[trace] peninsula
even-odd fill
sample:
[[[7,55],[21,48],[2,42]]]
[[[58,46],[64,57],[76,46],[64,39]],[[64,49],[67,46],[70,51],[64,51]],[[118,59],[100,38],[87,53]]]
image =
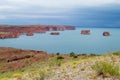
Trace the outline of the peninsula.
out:
[[[58,31],[71,30],[75,30],[75,27],[73,26],[68,26],[54,25],[0,25],[0,37],[1,39],[10,38],[17,38],[22,35],[25,34],[28,36],[31,36],[35,34],[33,33],[45,33],[47,31]]]

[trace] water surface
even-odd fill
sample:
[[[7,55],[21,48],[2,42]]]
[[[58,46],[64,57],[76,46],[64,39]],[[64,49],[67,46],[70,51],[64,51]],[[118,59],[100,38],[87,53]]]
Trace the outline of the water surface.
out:
[[[18,38],[8,39],[0,39],[0,46],[3,47],[11,47],[24,49],[41,50],[45,51],[49,53],[58,53],[56,52],[64,53],[68,53],[72,52],[79,53],[94,53],[99,54],[111,52],[116,51],[120,51],[120,28],[77,28],[76,30],[62,31],[60,31],[60,35],[50,35],[50,31],[44,34],[39,34],[37,33],[33,35],[35,36],[27,36],[23,35]],[[82,35],[81,36],[80,31],[84,29],[88,29],[91,30],[91,34],[89,35]],[[105,31],[109,31],[111,34],[111,36],[108,36],[106,37],[101,34]]]

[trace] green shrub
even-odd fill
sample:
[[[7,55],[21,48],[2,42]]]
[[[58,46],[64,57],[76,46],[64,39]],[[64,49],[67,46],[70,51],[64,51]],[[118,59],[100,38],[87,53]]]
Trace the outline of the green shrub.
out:
[[[116,55],[120,56],[120,52],[115,52],[111,54]]]
[[[63,61],[64,57],[60,56],[58,56],[56,62],[57,65],[60,66],[61,66],[61,65]]]
[[[46,72],[43,70],[39,70],[39,72],[37,76],[34,75],[36,74],[32,74],[31,73],[30,78],[32,78],[27,80],[44,80],[45,76],[47,76]]]
[[[80,54],[83,56],[87,56],[87,54]]]
[[[81,71],[84,71],[85,69],[86,68],[81,68]]]
[[[58,65],[56,66],[61,66],[62,62],[61,60],[57,60],[56,64]]]
[[[78,58],[78,56],[76,55],[72,58]]]
[[[56,56],[58,57],[54,57],[50,59],[48,63],[50,67],[55,66],[61,66],[61,65],[63,61],[64,57],[60,56]]]
[[[40,70],[39,72],[40,78],[39,80],[44,80],[44,79],[46,75],[44,71]]]
[[[0,70],[0,74],[2,74],[6,72],[4,70]]]
[[[92,53],[90,54],[88,55],[90,56],[97,56],[97,55]]]
[[[73,52],[72,51],[69,55],[69,56],[74,58],[78,58],[79,55],[78,55]]]
[[[78,54],[78,56],[87,56],[87,54]]]
[[[58,55],[57,60],[62,59],[64,59],[64,57],[60,56],[59,57]]]
[[[0,66],[3,66],[5,64],[1,63],[0,62]]]
[[[57,54],[56,52],[56,55],[60,55],[59,51]]]
[[[74,57],[75,55],[74,51],[73,53],[72,51],[69,55],[71,56],[69,57]]]
[[[106,62],[96,62],[92,67],[92,69],[96,71],[98,74],[99,75],[103,75],[103,77],[107,77],[114,76],[119,77],[120,76],[120,72],[118,71],[120,71],[119,66],[116,66],[110,63]]]

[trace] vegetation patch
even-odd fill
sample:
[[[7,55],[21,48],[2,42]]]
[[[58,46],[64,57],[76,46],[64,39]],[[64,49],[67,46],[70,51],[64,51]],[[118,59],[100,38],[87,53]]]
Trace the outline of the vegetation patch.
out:
[[[115,53],[111,53],[114,55],[120,56],[120,52],[113,52]]]
[[[88,55],[90,56],[97,56],[97,54],[92,53],[90,54]]]
[[[79,55],[78,55],[73,52],[69,53],[69,56],[74,58],[78,58]]]
[[[92,69],[96,71],[98,75],[102,75],[104,77],[114,77],[112,76],[116,77],[119,77],[120,75],[120,71],[119,66],[117,66],[107,62],[96,62],[92,67]]]
[[[64,59],[64,57],[60,56],[58,56],[57,59],[58,60]]]

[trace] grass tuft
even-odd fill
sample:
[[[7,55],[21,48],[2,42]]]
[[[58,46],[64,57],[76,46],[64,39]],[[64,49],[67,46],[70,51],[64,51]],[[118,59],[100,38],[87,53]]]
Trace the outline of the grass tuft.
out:
[[[96,62],[92,67],[92,69],[96,71],[98,74],[98,75],[102,75],[104,77],[110,77],[114,76],[115,77],[119,77],[120,76],[120,72],[118,71],[120,71],[119,66],[116,66],[110,63],[106,62]]]
[[[120,56],[120,52],[113,52],[115,53],[111,53],[114,55]]]

